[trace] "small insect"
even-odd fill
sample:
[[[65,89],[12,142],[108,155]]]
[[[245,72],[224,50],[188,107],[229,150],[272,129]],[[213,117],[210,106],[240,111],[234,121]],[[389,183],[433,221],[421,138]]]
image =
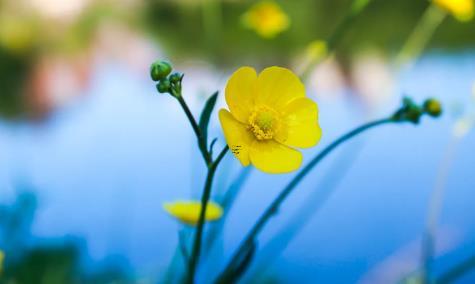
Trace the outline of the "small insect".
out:
[[[240,145],[236,145],[232,147],[231,150],[233,154],[238,155],[239,155],[240,151],[241,151],[241,147],[243,146]]]

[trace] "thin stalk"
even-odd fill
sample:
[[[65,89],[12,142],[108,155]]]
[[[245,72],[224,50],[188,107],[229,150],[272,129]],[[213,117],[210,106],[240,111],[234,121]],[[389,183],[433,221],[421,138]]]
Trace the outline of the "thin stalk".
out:
[[[206,239],[206,247],[211,248],[214,242],[217,238],[223,229],[225,222],[229,212],[230,212],[235,200],[240,192],[242,188],[247,181],[252,171],[252,167],[244,167],[226,191],[225,195],[222,198],[219,203],[223,209],[223,214],[219,220],[218,224],[213,224],[213,227],[211,228],[207,238]]]
[[[208,151],[207,146],[205,142],[205,138],[193,115],[190,110],[182,95],[180,94],[176,96],[176,97],[181,106],[185,113],[194,131],[198,141],[198,145],[206,164],[208,165],[212,162],[212,158]]]
[[[337,158],[326,172],[324,179],[319,182],[314,188],[319,190],[314,190],[306,199],[304,203],[298,208],[300,208],[294,215],[290,217],[288,222],[280,229],[266,245],[261,248],[261,253],[262,257],[256,258],[257,266],[249,276],[257,280],[259,275],[264,275],[267,269],[278,257],[295,237],[307,226],[309,222],[324,206],[332,196],[352,167],[355,161],[363,148],[364,143],[356,143],[346,148],[343,152],[339,153]]]
[[[423,267],[422,280],[423,283],[429,283],[435,247],[436,235],[436,231],[440,214],[442,210],[446,184],[453,161],[455,157],[455,154],[459,140],[459,138],[453,136],[446,149],[444,157],[439,168],[435,185],[430,200],[426,223],[426,228],[422,243],[422,263]]]
[[[447,13],[439,8],[435,4],[431,4],[425,11],[418,22],[410,35],[407,39],[399,53],[396,58],[396,65],[402,65],[408,61],[412,58],[418,57],[422,52],[428,43],[439,26],[443,21],[446,17]]]
[[[437,284],[446,284],[453,283],[458,279],[467,273],[475,269],[475,255],[472,255],[451,269],[440,276],[435,282]]]
[[[195,235],[191,257],[190,255],[189,267],[187,275],[186,283],[194,283],[196,269],[201,251],[202,238],[205,221],[206,212],[209,199],[211,195],[213,178],[216,171],[217,167],[228,151],[230,147],[225,146],[218,156],[215,161],[209,164],[207,176],[201,200],[201,209]]]
[[[354,0],[351,7],[342,20],[338,24],[335,29],[327,39],[326,41],[327,47],[327,55],[331,54],[338,45],[343,37],[345,33],[352,24],[357,17],[364,11],[369,4],[371,0],[361,1],[363,0]],[[320,58],[313,59],[308,62],[301,73],[301,77],[304,82],[307,80],[311,72],[323,59],[323,57],[318,57]]]
[[[341,144],[355,136],[371,128],[384,124],[397,122],[391,118],[384,118],[386,119],[377,120],[363,125],[353,130],[342,136],[329,145],[309,162],[290,182],[273,201],[264,212],[252,228],[233,256],[230,262],[218,279],[218,283],[224,283],[223,280],[226,281],[229,273],[231,273],[235,265],[241,258],[245,249],[253,244],[255,239],[270,219],[272,217],[278,212],[280,206],[303,178],[324,158]]]

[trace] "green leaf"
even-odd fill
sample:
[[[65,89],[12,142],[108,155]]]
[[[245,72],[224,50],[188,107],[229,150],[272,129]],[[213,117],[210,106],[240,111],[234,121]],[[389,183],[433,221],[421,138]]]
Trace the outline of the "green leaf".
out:
[[[230,263],[229,267],[220,275],[216,281],[217,284],[222,284],[237,283],[240,277],[244,274],[251,263],[257,248],[257,244],[253,239],[248,243],[247,243],[243,251],[240,252],[238,256],[233,263]]]
[[[209,97],[207,101],[201,114],[199,122],[199,126],[203,136],[204,141],[207,146],[208,128],[211,114],[215,106],[217,100],[218,94],[218,92],[216,92],[211,96]]]

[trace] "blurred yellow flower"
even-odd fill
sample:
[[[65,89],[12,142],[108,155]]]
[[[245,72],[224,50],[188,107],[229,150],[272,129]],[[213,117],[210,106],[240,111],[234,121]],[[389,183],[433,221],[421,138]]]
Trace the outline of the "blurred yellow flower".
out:
[[[316,145],[321,138],[321,130],[318,124],[318,111],[316,103],[305,96],[305,87],[296,75],[287,69],[275,66],[264,69],[258,76],[252,67],[243,67],[237,70],[228,81],[225,92],[225,98],[230,110],[221,109],[219,113],[220,120],[226,140],[232,152],[239,160],[243,166],[247,166],[251,163],[257,168],[268,173],[284,173],[294,171],[300,167],[303,155],[292,147],[307,148]]]
[[[473,18],[474,14],[474,5],[473,0],[433,0],[436,5],[452,14],[455,18],[461,21],[469,21]]]
[[[280,33],[286,30],[290,25],[290,19],[280,7],[275,2],[271,1],[260,1],[252,6],[243,16],[242,19],[245,26],[256,31],[261,37],[266,38],[272,38],[276,36]]]
[[[165,203],[163,207],[165,211],[178,220],[183,223],[193,226],[197,224],[198,222],[201,209],[201,201],[180,201]],[[218,219],[222,216],[223,212],[222,208],[217,204],[213,202],[208,202],[206,209],[206,213],[205,218],[206,221],[214,221]]]

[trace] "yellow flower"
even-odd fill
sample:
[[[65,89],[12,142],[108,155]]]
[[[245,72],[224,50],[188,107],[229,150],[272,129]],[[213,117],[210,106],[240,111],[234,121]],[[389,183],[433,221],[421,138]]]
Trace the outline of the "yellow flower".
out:
[[[284,31],[289,27],[290,21],[288,17],[284,12],[275,2],[271,1],[262,1],[257,3],[252,6],[250,10],[245,13],[242,18],[244,25],[249,28],[255,30],[258,34],[264,38],[272,38]]]
[[[473,18],[474,14],[474,5],[473,0],[433,0],[436,5],[452,14],[454,17],[461,21],[469,21]]]
[[[251,163],[257,168],[268,173],[284,173],[294,171],[300,167],[303,155],[292,147],[307,148],[316,145],[321,136],[321,130],[318,124],[318,111],[316,103],[306,97],[304,86],[296,75],[287,69],[275,66],[264,69],[258,76],[252,67],[243,67],[237,70],[228,81],[225,92],[226,101],[230,111],[221,109],[219,113],[220,120],[226,140],[232,152],[239,160],[243,166],[247,166]]]
[[[165,203],[163,207],[169,214],[181,222],[189,225],[194,226],[198,223],[200,212],[202,207],[200,201],[175,201],[177,202]],[[208,202],[206,209],[206,213],[205,218],[206,221],[214,221],[218,219],[222,216],[223,212],[222,208],[217,204],[213,202]]]

